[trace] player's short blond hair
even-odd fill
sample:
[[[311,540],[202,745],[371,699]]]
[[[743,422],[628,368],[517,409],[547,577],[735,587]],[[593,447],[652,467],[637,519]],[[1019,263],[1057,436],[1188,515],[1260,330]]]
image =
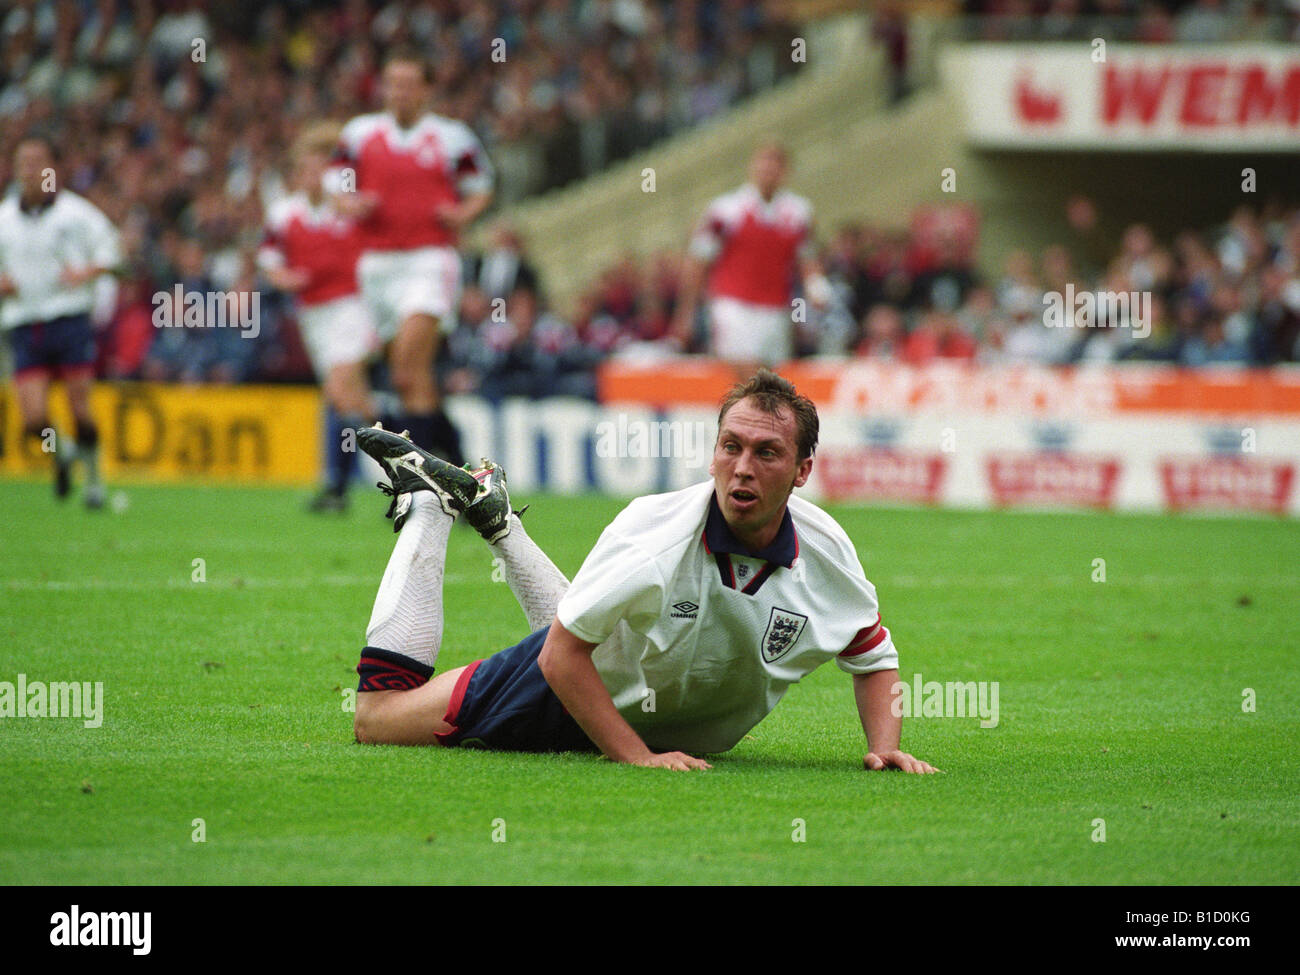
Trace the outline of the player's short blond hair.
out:
[[[294,141],[291,151],[291,159],[295,164],[305,155],[316,154],[332,155],[339,142],[341,127],[339,123],[327,120],[314,122],[305,125]]]

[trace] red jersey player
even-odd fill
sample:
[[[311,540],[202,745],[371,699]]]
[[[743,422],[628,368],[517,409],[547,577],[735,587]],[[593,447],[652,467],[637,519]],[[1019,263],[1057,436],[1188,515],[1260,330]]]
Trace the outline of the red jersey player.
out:
[[[491,201],[492,167],[478,139],[465,123],[426,111],[431,88],[427,64],[415,53],[399,52],[387,58],[381,77],[384,111],[351,119],[340,137],[342,207],[359,220],[364,252],[357,269],[362,295],[373,315],[381,340],[387,344],[390,380],[402,403],[403,416],[391,419],[398,429],[407,428],[415,442],[460,464],[459,436],[441,409],[433,368],[441,331],[454,330],[461,285],[461,263],[457,248],[459,232],[481,214]]]
[[[376,417],[365,372],[368,361],[379,345],[371,317],[358,291],[356,271],[362,244],[356,223],[338,213],[322,186],[339,136],[337,127],[326,124],[307,129],[294,145],[292,185],[296,192],[271,207],[267,216],[264,240],[258,255],[260,269],[273,286],[296,297],[298,328],[332,413],[327,455],[328,485],[312,505],[314,510],[342,510],[346,505],[346,490],[356,463],[355,450],[345,450],[341,430],[367,425]]]
[[[796,273],[803,277],[805,292],[815,306],[825,305],[831,289],[814,261],[811,236],[812,210],[808,200],[781,188],[788,170],[788,156],[783,144],[772,140],[759,146],[751,161],[749,183],[712,201],[691,238],[674,329],[679,340],[688,341],[706,273],[711,353],[749,368],[756,363],[772,365],[789,359],[793,351],[793,289]]]

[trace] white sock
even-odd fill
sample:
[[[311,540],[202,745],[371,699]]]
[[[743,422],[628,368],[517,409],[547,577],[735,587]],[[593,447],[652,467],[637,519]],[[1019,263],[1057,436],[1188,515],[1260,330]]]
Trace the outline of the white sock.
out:
[[[430,492],[412,493],[412,505],[398,538],[377,593],[366,635],[367,646],[404,654],[430,667],[434,667],[440,648],[443,630],[443,588],[447,543],[453,521]]]
[[[509,534],[491,547],[501,560],[506,580],[528,620],[531,632],[552,623],[559,602],[569,586],[569,581],[528,535],[517,516],[512,516],[514,520]]]

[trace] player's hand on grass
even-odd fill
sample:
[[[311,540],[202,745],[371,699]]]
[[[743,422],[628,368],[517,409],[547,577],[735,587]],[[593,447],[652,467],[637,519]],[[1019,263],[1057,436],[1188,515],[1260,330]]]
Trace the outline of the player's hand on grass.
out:
[[[711,765],[703,760],[678,751],[652,754],[646,759],[632,763],[644,767],[658,767],[681,771],[712,769]]]
[[[867,770],[876,771],[894,769],[909,773],[927,774],[941,771],[907,753],[897,750],[878,754],[873,752],[867,754],[864,758],[864,766]]]

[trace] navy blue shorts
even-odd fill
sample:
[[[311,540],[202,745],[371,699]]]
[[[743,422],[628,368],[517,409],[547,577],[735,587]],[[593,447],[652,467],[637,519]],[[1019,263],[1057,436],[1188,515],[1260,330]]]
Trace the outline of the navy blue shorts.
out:
[[[541,673],[537,660],[549,629],[549,625],[532,633],[516,645],[469,665],[459,678],[453,691],[445,719],[455,730],[438,737],[442,745],[531,752],[590,751],[597,748],[568,713]]]
[[[62,317],[46,321],[19,326],[8,331],[13,354],[15,376],[21,376],[25,372],[43,372],[57,376],[92,369],[95,359],[95,340],[89,316],[82,314]]]

